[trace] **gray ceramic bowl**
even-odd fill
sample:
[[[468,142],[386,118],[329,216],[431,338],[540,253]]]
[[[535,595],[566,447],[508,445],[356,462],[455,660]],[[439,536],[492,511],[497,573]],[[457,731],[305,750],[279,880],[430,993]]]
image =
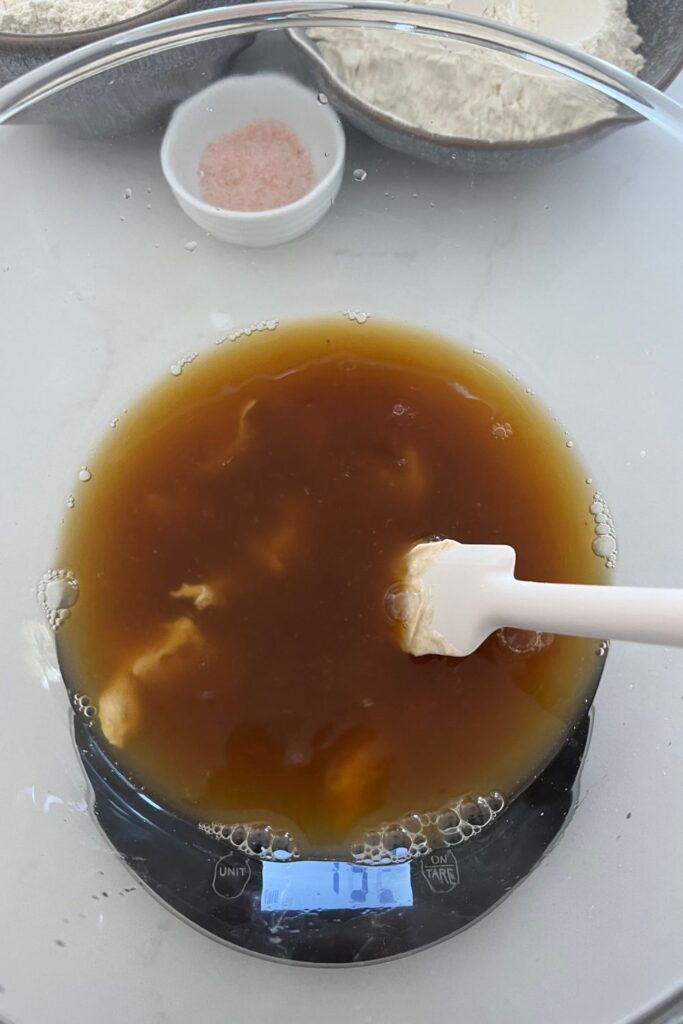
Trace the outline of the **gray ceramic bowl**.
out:
[[[289,33],[292,40],[309,61],[318,83],[341,114],[364,133],[392,149],[461,171],[476,172],[502,171],[534,166],[591,144],[617,128],[634,121],[634,114],[615,110],[614,115],[579,130],[529,142],[519,141],[487,143],[461,137],[448,137],[423,130],[406,128],[405,124],[365,102],[343,83],[324,60],[314,41],[303,30],[297,29]],[[646,60],[640,78],[663,90],[674,80],[683,67],[683,0],[628,0],[629,15],[638,26],[643,40],[641,52]]]
[[[226,73],[233,58],[253,41],[253,36],[242,35],[204,42],[202,51],[203,61],[198,62],[196,47],[182,47],[144,58],[79,84],[60,94],[58,101],[46,100],[40,104],[36,115],[21,117],[22,122],[39,118],[53,124],[58,123],[82,135],[108,137],[157,128],[164,124],[177,104],[200,88]],[[107,37],[157,20],[207,8],[230,5],[238,0],[164,0],[142,15],[97,28],[55,35],[31,35],[0,33],[0,86],[53,58]]]

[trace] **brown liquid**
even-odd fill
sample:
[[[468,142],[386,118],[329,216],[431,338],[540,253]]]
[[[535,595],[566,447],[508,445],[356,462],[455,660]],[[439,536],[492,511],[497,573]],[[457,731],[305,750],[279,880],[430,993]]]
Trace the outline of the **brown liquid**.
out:
[[[260,820],[291,828],[302,852],[340,849],[371,827],[411,811],[435,811],[450,798],[497,789],[508,797],[521,789],[552,755],[583,707],[595,674],[595,642],[557,637],[539,651],[516,653],[529,637],[495,636],[468,659],[412,658],[400,651],[384,608],[385,591],[400,577],[402,556],[413,542],[438,534],[468,542],[509,543],[518,552],[518,577],[542,581],[599,582],[602,563],[592,554],[585,472],[555,426],[504,371],[422,331],[371,320],[363,326],[340,319],[293,324],[241,339],[167,378],[122,419],[90,464],[92,480],[79,486],[60,552],[61,563],[76,572],[82,597],[59,635],[61,660],[72,688],[90,695],[119,764],[149,792],[190,819],[227,822]]]

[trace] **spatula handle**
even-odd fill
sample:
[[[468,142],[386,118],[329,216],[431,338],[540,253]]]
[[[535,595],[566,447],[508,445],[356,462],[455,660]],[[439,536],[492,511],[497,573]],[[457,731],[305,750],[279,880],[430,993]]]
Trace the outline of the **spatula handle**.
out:
[[[549,584],[521,581],[500,576],[495,582],[493,594],[496,619],[503,625],[552,633],[660,644],[683,645],[683,590],[677,589]]]

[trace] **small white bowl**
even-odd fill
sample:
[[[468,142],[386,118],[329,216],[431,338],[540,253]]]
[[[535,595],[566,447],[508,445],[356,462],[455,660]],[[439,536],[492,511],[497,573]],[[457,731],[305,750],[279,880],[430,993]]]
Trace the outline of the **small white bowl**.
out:
[[[311,229],[333,204],[341,185],[345,152],[345,138],[339,118],[330,107],[319,101],[315,93],[285,75],[266,73],[244,76],[231,76],[215,83],[184,102],[176,109],[166,131],[161,148],[161,162],[164,175],[180,206],[195,223],[218,238],[234,244],[250,246],[271,246],[291,240]],[[199,163],[208,143],[253,121],[270,119],[284,123],[295,133],[311,158],[316,182],[308,193],[291,204],[270,210],[251,212],[225,210],[206,203],[200,194]]]

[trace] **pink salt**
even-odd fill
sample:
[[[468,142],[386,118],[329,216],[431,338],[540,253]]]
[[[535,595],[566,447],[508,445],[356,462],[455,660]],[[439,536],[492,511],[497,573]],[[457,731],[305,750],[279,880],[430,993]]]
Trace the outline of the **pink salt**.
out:
[[[314,184],[315,176],[311,159],[298,138],[285,124],[271,120],[263,120],[249,123],[234,131],[216,139],[207,145],[200,160],[199,173],[201,194],[204,201],[214,206],[233,211],[259,211],[273,209],[292,203],[310,191]]]

